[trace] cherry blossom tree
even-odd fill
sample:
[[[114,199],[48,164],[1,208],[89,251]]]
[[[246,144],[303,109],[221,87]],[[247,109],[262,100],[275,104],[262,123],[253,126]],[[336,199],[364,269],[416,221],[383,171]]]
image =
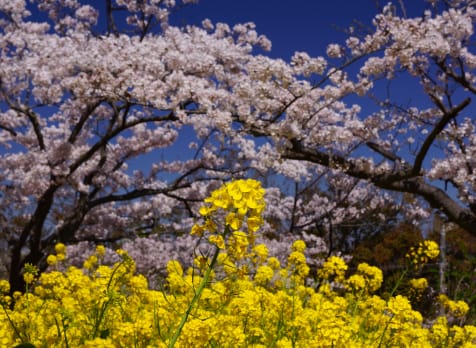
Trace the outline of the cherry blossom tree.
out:
[[[250,99],[260,94],[261,103],[248,113],[240,111],[236,116],[253,135],[269,137],[274,151],[268,151],[269,158],[275,160],[291,160],[324,166],[357,179],[365,180],[380,188],[422,198],[430,208],[442,211],[449,220],[476,234],[475,175],[475,120],[470,98],[475,92],[474,22],[476,11],[472,1],[433,1],[423,16],[412,18],[397,14],[397,7],[389,3],[374,19],[372,31],[362,36],[352,27],[348,38],[343,45],[329,44],[326,57],[311,57],[305,53],[296,53],[289,65],[279,61],[260,58],[261,62],[252,72],[255,79],[263,81],[263,89],[248,89]],[[417,100],[403,104],[398,102],[398,97],[391,89],[403,79],[418,96]],[[367,111],[365,100],[376,101],[373,111]],[[241,105],[242,111],[251,109]],[[314,81],[306,76],[315,76]]]
[[[233,26],[204,20],[201,26],[175,27],[168,22],[172,11],[193,1],[163,1],[107,0],[104,13],[77,0],[38,0],[28,5],[23,0],[0,0],[0,216],[2,247],[8,250],[8,268],[12,291],[22,288],[21,271],[25,262],[40,265],[49,249],[57,240],[68,244],[79,241],[108,242],[148,231],[184,232],[193,224],[200,201],[223,180],[250,175],[277,184],[268,186],[265,233],[281,230],[306,233],[325,228],[328,235],[336,225],[370,214],[378,215],[382,208],[403,202],[387,192],[404,192],[424,199],[431,208],[439,209],[460,226],[475,231],[473,152],[475,147],[474,122],[468,115],[471,94],[475,91],[473,72],[476,60],[470,50],[475,8],[467,1],[453,1],[444,8],[437,2],[420,18],[399,17],[391,4],[375,17],[373,30],[364,36],[352,32],[344,45],[331,44],[325,57],[313,57],[298,51],[289,62],[265,55],[272,45],[250,22]],[[428,107],[421,103],[405,107],[374,92],[384,80],[398,79],[402,73],[419,82]],[[409,214],[419,218],[429,212],[417,200]],[[365,106],[369,97],[377,102],[377,110],[367,114]],[[456,193],[447,193],[438,182],[448,183]],[[321,194],[325,185],[332,188],[326,196]]]
[[[198,105],[214,105],[227,88],[226,82],[235,72],[235,57],[246,56],[256,44],[268,45],[267,39],[253,35],[252,27],[243,26],[232,32],[223,27],[210,34],[200,28],[167,28],[167,19],[175,1],[144,2],[128,1],[107,2],[107,30],[105,34],[96,34],[94,28],[100,12],[76,1],[38,1],[37,10],[47,13],[49,20],[44,22],[29,21],[30,12],[24,1],[0,1],[2,20],[0,90],[2,104],[0,143],[5,150],[1,158],[2,211],[5,222],[1,231],[12,246],[9,271],[12,290],[21,289],[21,270],[24,263],[40,264],[47,247],[56,241],[67,243],[77,239],[112,239],[115,232],[124,230],[130,216],[139,216],[146,220],[159,215],[165,225],[173,209],[191,210],[194,201],[200,200],[207,191],[208,182],[225,179],[244,170],[237,164],[236,168],[227,168],[225,161],[227,149],[220,144],[216,131],[220,118],[208,118],[198,110]],[[186,161],[156,159],[143,170],[128,169],[130,159],[157,149],[168,148],[177,141],[180,129],[189,127],[197,132],[197,142],[190,145],[192,153]],[[119,33],[116,11],[130,11],[126,22],[119,25],[129,34]],[[191,224],[189,215],[182,225]]]
[[[275,150],[266,146],[258,147],[234,118],[238,109],[247,117],[253,115],[245,109],[268,101],[247,95],[249,87],[260,89],[263,82],[246,73],[260,64],[264,56],[256,55],[254,51],[270,49],[270,41],[256,33],[251,23],[231,27],[204,21],[203,27],[174,27],[168,24],[169,13],[192,1],[106,1],[105,13],[74,0],[35,1],[28,6],[23,0],[9,1],[0,1],[0,187],[0,214],[2,255],[13,291],[22,289],[21,271],[25,262],[46,267],[45,256],[56,242],[71,243],[80,241],[109,242],[149,231],[173,233],[186,231],[197,216],[197,204],[222,181],[246,175],[267,176],[270,172],[294,180],[310,179],[313,175],[307,171],[307,164],[285,162],[272,164],[266,152]],[[297,199],[291,200],[272,188],[267,197],[276,204],[269,206],[268,217],[285,225],[293,213],[298,218]],[[329,202],[321,210],[329,210],[335,203]],[[374,197],[377,206],[385,200]],[[45,15],[32,16],[32,11]]]

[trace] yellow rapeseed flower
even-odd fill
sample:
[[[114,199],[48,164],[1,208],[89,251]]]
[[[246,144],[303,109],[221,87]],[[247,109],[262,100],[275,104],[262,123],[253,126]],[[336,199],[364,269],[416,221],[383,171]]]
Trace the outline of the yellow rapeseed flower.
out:
[[[377,267],[368,265],[367,263],[358,264],[357,273],[361,275],[365,278],[366,282],[366,287],[370,292],[374,292],[380,288],[383,281],[383,274],[381,270]]]
[[[23,278],[26,284],[32,284],[38,274],[39,271],[37,267],[34,265],[27,263],[24,266],[24,271]]]
[[[416,266],[421,266],[436,258],[439,254],[439,247],[437,243],[433,241],[429,240],[424,241],[419,243],[417,247],[412,247],[408,253],[406,254],[406,258],[409,259],[412,264]]]
[[[1,279],[0,280],[0,294],[7,294],[10,290],[10,284],[7,280]]]
[[[306,245],[304,241],[300,240],[297,240],[293,242],[292,246],[292,250],[295,251],[300,252],[304,252],[306,248]]]
[[[250,216],[247,220],[247,227],[250,234],[255,232],[260,228],[263,223],[263,220],[261,216]]]
[[[104,245],[97,245],[96,248],[96,254],[99,256],[104,256],[105,254],[105,250],[106,252]]]
[[[438,299],[441,304],[448,311],[455,317],[464,317],[467,313],[469,311],[469,307],[467,303],[461,300],[455,301],[449,299],[446,295],[442,294],[441,293],[438,297]]]
[[[191,231],[191,235],[195,235],[199,237],[202,237],[205,231],[205,228],[203,226],[196,224],[195,223],[192,227]]]
[[[253,247],[253,252],[256,256],[256,258],[255,262],[258,264],[265,262],[268,256],[269,251],[267,246],[264,244],[258,244]]]
[[[435,259],[439,254],[439,247],[437,243],[433,241],[429,240],[425,240],[423,243],[424,254],[430,259]]]
[[[230,256],[238,260],[244,257],[248,249],[249,244],[248,237],[246,233],[242,231],[234,231],[231,235],[228,240],[228,252]]]
[[[221,249],[225,249],[225,242],[223,236],[219,235],[211,235],[209,238],[209,242],[212,244],[216,245],[217,247]]]
[[[276,270],[280,268],[281,266],[279,259],[275,257],[270,257],[267,262],[267,263],[272,269]]]
[[[233,212],[231,212],[226,216],[225,221],[226,225],[230,226],[233,230],[238,230],[241,228],[242,222],[242,217],[241,217],[237,214]]]
[[[62,243],[57,243],[55,246],[55,250],[57,254],[66,254],[66,246]]]
[[[366,287],[366,281],[364,277],[362,275],[358,274],[352,274],[346,281],[346,285],[350,288],[356,291],[360,291],[365,289]]]
[[[97,265],[98,261],[98,260],[97,256],[93,254],[93,255],[90,256],[84,261],[83,266],[84,269],[91,270]]]
[[[331,280],[331,277],[334,276],[336,281],[343,281],[345,276],[345,272],[347,271],[348,267],[344,260],[340,257],[336,256],[330,256],[324,263],[321,269],[318,270],[318,276],[325,280]]]
[[[410,300],[403,295],[381,297],[370,293],[380,287],[383,272],[376,267],[363,263],[344,281],[348,266],[342,258],[333,256],[326,260],[318,273],[317,285],[307,286],[305,281],[309,268],[304,255],[305,243],[297,240],[290,248],[287,264],[282,267],[277,257],[268,257],[268,248],[262,244],[254,246],[252,242],[253,224],[264,208],[263,194],[257,182],[244,180],[226,184],[206,202],[207,209],[203,210],[205,223],[194,228],[197,233],[218,246],[225,246],[223,250],[215,249],[215,255],[198,256],[194,260],[194,266],[184,271],[179,261],[173,260],[167,264],[167,276],[160,291],[149,289],[146,276],[136,273],[133,259],[123,250],[116,251],[122,260],[111,266],[102,265],[98,260],[103,251],[99,248],[89,261],[90,272],[73,266],[64,271],[43,272],[34,284],[37,271],[32,265],[25,265],[24,273],[35,291],[0,297],[0,347],[13,347],[28,339],[35,347],[170,347],[200,347],[205,346],[228,347],[375,347],[471,347],[476,341],[476,327],[452,325],[444,315],[432,322],[424,320],[420,313],[412,309]],[[441,295],[439,300],[446,308],[452,319],[463,316],[470,308],[462,301],[453,301]],[[412,251],[415,257],[431,259],[436,253],[435,246],[430,243],[423,243]],[[191,315],[185,318],[183,328],[172,342],[172,335],[188,310]],[[10,291],[8,282],[0,280],[0,294]],[[424,281],[415,279],[409,283],[422,289]],[[235,218],[241,219],[241,229],[233,229],[236,224]],[[197,299],[192,309],[191,298]],[[216,260],[216,270],[212,266],[212,260]],[[202,290],[200,299],[195,296]]]
[[[46,260],[47,264],[50,265],[55,265],[57,262],[57,257],[54,255],[48,255],[47,259]]]
[[[271,281],[273,279],[274,275],[274,271],[270,266],[264,265],[258,267],[256,273],[254,277],[254,281],[259,285],[264,285]]]
[[[219,209],[235,213],[244,217],[250,210],[251,215],[260,215],[264,209],[265,205],[264,200],[264,195],[265,191],[261,187],[261,185],[258,181],[250,179],[246,180],[241,179],[229,182],[218,189],[212,192],[211,196],[204,200],[207,205],[200,208],[200,214],[205,217],[211,216],[213,212]]]
[[[354,289],[366,286],[379,279],[379,273],[374,267],[364,264],[344,283],[346,287],[333,291],[330,281],[320,283],[318,290],[303,283],[291,287],[296,276],[290,272],[291,267],[307,265],[301,251],[292,250],[287,267],[282,268],[276,258],[268,258],[258,265],[253,262],[259,248],[264,258],[265,249],[257,246],[240,260],[233,259],[223,250],[218,256],[218,267],[226,266],[234,269],[233,276],[225,272],[207,283],[204,291],[178,339],[176,347],[210,346],[229,347],[264,347],[293,345],[297,347],[370,347],[377,346],[436,347],[470,347],[476,341],[476,327],[450,325],[446,317],[437,318],[433,324],[423,323],[421,314],[412,309],[409,299],[400,295],[385,299],[364,291],[355,296]],[[126,257],[113,266],[97,265],[93,273],[72,267],[63,272],[44,272],[39,278],[33,293],[14,293],[15,306],[12,310],[7,306],[12,300],[4,296],[1,300],[4,307],[0,314],[0,346],[11,347],[19,344],[12,322],[22,337],[30,337],[29,341],[37,347],[64,346],[66,336],[70,347],[167,347],[170,340],[170,334],[175,329],[203,277],[191,269],[184,272],[179,261],[170,261],[167,265],[168,276],[161,291],[149,289],[145,276],[135,274]],[[441,300],[453,318],[466,312],[469,307],[461,301],[452,301],[442,295]],[[331,279],[347,271],[339,258],[330,258],[323,267]],[[4,280],[0,285],[1,292],[9,291]],[[25,267],[25,273],[32,274],[35,270]]]
[[[409,280],[409,285],[414,289],[418,291],[424,291],[428,286],[428,282],[426,278],[415,278]]]

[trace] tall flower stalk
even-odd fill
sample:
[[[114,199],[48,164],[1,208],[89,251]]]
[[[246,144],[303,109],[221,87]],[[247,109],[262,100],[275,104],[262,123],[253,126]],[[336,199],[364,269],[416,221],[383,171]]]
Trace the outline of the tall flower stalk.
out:
[[[214,254],[204,273],[203,277],[176,330],[169,343],[169,348],[174,347],[195,305],[209,282],[211,274],[221,250],[226,250],[227,254],[234,259],[238,260],[244,257],[250,245],[254,246],[255,233],[263,223],[262,214],[265,208],[264,195],[265,191],[261,186],[260,182],[252,179],[239,179],[225,184],[213,192],[205,201],[199,212],[205,222],[192,226],[191,234],[203,237],[207,237],[209,242],[215,246]]]

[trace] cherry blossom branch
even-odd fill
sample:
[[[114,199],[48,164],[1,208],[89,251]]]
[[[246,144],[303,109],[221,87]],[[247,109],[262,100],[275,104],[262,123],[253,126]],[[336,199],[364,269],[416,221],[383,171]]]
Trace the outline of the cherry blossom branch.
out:
[[[74,144],[79,134],[83,128],[86,122],[91,115],[98,106],[100,105],[101,101],[97,101],[92,103],[88,105],[82,114],[79,120],[76,124],[72,130],[68,140],[69,143]]]
[[[302,145],[300,141],[292,140],[292,148],[287,150],[283,155],[285,158],[302,160],[333,168],[337,168],[347,174],[356,178],[367,180],[379,187],[394,191],[412,193],[422,197],[435,209],[441,210],[448,216],[450,220],[458,224],[469,231],[476,231],[476,216],[471,210],[461,206],[451,197],[444,191],[427,183],[420,177],[409,178],[405,171],[396,173],[384,174],[374,173],[356,164],[356,161],[348,160],[338,155],[308,150]]]
[[[419,151],[415,159],[411,173],[411,175],[415,176],[419,174],[422,168],[422,164],[428,153],[436,137],[440,134],[450,121],[454,119],[460,112],[470,104],[471,100],[470,97],[466,99],[458,105],[448,110],[446,108],[439,99],[430,95],[432,99],[442,112],[443,116],[440,120],[434,127],[426,138]]]
[[[9,104],[9,108],[20,113],[25,115],[31,123],[37,139],[38,143],[39,146],[41,150],[45,150],[45,144],[43,135],[41,131],[41,127],[39,121],[39,117],[35,112],[28,108],[23,108],[16,106],[12,104]]]

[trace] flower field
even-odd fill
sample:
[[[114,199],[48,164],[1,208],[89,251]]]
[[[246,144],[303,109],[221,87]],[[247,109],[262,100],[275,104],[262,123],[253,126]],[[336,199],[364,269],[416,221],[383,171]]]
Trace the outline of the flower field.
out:
[[[85,261],[82,268],[70,267],[65,271],[49,271],[38,276],[35,266],[25,267],[24,278],[27,284],[27,292],[10,295],[8,281],[1,280],[0,347],[26,347],[26,342],[37,347],[314,347],[476,347],[476,326],[457,326],[457,318],[463,318],[469,309],[466,303],[440,296],[439,307],[442,314],[430,322],[411,307],[410,299],[395,292],[387,296],[377,295],[384,280],[381,269],[364,263],[351,272],[342,257],[330,256],[316,274],[311,274],[304,253],[306,246],[303,241],[296,241],[290,248],[286,265],[274,257],[269,257],[266,245],[255,243],[264,207],[264,191],[255,180],[237,180],[226,184],[211,194],[200,211],[204,221],[195,225],[191,232],[213,244],[214,252],[209,255],[196,255],[194,267],[184,270],[179,262],[172,260],[167,265],[168,274],[162,290],[150,290],[145,276],[136,273],[134,260],[123,250],[116,250],[122,261],[110,266],[103,265],[104,247],[98,246],[95,253]],[[408,251],[409,267],[419,267],[438,256],[438,246],[433,241],[426,241]],[[67,255],[65,245],[57,244],[55,255],[48,256],[48,264],[59,267]],[[415,293],[427,286],[425,278],[410,280]]]

